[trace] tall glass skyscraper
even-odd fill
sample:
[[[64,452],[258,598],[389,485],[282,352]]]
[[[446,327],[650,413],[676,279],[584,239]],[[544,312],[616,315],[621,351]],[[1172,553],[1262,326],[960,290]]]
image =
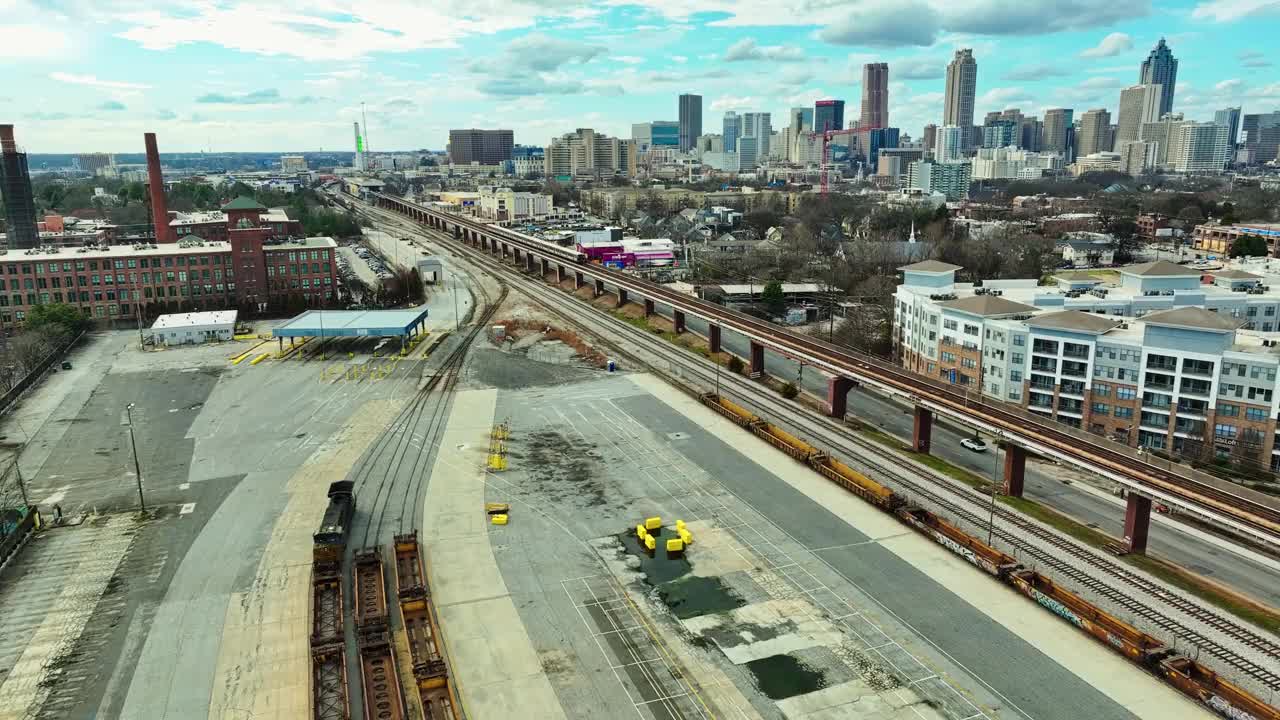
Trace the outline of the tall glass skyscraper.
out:
[[[679,148],[681,152],[689,152],[694,148],[697,137],[702,134],[702,96],[693,94],[680,94],[679,99],[678,115],[679,131]]]
[[[1174,57],[1164,38],[1161,38],[1141,66],[1139,84],[1157,84],[1163,87],[1157,120],[1165,114],[1171,112],[1177,76],[1178,62]]]

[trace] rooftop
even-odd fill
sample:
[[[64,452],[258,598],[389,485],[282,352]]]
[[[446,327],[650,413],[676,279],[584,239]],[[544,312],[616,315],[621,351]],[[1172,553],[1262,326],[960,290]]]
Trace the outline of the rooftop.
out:
[[[207,212],[196,212],[184,213],[180,212],[168,223],[172,227],[198,224],[219,223],[226,224],[227,218],[225,213],[218,211],[211,211]]]
[[[395,310],[375,310],[341,311],[309,310],[276,327],[273,331],[274,337],[344,337],[363,336],[384,337],[408,335],[415,326],[427,317],[428,310],[424,305],[414,308]]]
[[[1037,312],[1037,307],[1005,299],[994,295],[987,294],[961,298],[939,303],[940,307],[984,317],[1024,314]]]
[[[160,315],[152,326],[153,330],[193,327],[215,325],[234,325],[237,317],[237,310],[223,310],[221,311],[211,311]]]
[[[1077,310],[1062,311],[1042,314],[1025,321],[1028,326],[1055,329],[1071,330],[1096,334],[1102,334],[1121,324],[1119,320],[1110,319],[1106,317]]]
[[[226,253],[231,251],[230,243],[217,241],[197,241],[176,243],[98,246],[83,248],[70,247],[60,248],[43,248],[33,251],[0,249],[0,260],[11,262],[24,262],[71,261],[108,259],[134,257],[152,255],[199,255],[213,253]]]
[[[935,260],[927,260],[898,268],[898,270],[911,272],[934,273],[938,273],[953,272],[962,268],[959,266]]]
[[[264,250],[284,250],[302,248],[332,248],[337,247],[337,242],[332,238],[325,236],[315,236],[317,237],[299,238],[290,238],[282,240],[264,242]]]
[[[1239,280],[1253,280],[1262,279],[1263,276],[1243,271],[1227,269],[1227,270],[1214,271],[1212,274],[1215,278],[1219,278]]]
[[[1118,269],[1121,274],[1149,277],[1166,277],[1197,276],[1201,273],[1196,270],[1167,261],[1159,260],[1158,261],[1123,267]]]
[[[1234,318],[1197,307],[1185,307],[1146,315],[1140,319],[1147,324],[1190,328],[1222,332],[1231,332],[1247,323]]]
[[[221,211],[232,211],[255,210],[264,211],[268,209],[250,197],[242,195],[222,206]]]

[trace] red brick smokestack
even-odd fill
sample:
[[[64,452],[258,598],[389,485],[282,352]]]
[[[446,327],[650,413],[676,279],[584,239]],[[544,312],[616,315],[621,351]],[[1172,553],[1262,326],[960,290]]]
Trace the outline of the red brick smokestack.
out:
[[[17,149],[12,124],[2,124],[0,127],[0,152],[7,154],[16,153]]]
[[[155,133],[144,133],[147,162],[152,213],[155,235],[155,243],[165,243],[176,242],[171,232],[165,196],[165,190],[156,140]]]

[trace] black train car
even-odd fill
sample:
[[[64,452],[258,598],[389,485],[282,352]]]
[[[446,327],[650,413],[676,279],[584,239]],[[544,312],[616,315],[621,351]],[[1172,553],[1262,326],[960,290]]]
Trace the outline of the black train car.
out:
[[[355,500],[353,493],[354,482],[349,481],[339,481],[331,484],[328,491],[329,503],[317,532],[313,535],[314,543],[314,559],[318,561],[340,562],[346,544],[350,522],[354,512]]]

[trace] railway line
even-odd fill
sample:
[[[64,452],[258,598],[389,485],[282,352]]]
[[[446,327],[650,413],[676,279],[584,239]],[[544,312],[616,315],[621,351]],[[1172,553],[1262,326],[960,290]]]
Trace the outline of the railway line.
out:
[[[765,343],[778,351],[837,376],[853,379],[889,394],[910,399],[917,406],[947,415],[992,433],[999,433],[1023,446],[1099,474],[1156,499],[1217,522],[1225,523],[1269,545],[1280,545],[1280,507],[1261,496],[1202,473],[1191,474],[1160,467],[1136,451],[1057,424],[1029,412],[1001,406],[928,377],[912,373],[888,362],[805,336],[617,271],[592,265],[588,274],[623,290],[705,318],[714,323]],[[473,238],[500,238],[503,243],[567,264],[581,264],[580,254],[499,227],[421,207],[402,199],[375,194],[374,201],[402,208],[432,222],[437,229],[450,229]]]
[[[1280,677],[1276,673],[1280,647],[1269,635],[1245,626],[1118,563],[1115,559],[1065,538],[1016,512],[997,505],[994,516],[1001,521],[993,526],[993,536],[1024,558],[1058,578],[1110,604],[1115,609],[1147,624],[1152,630],[1173,638],[1180,650],[1200,655],[1209,663],[1267,697],[1280,695]],[[543,302],[550,310],[571,323],[601,337],[622,336],[681,370],[680,374],[695,380],[704,389],[714,381],[731,391],[745,403],[773,417],[784,418],[792,427],[837,439],[836,446],[864,468],[908,497],[916,498],[974,528],[987,528],[988,496],[938,476],[923,467],[902,469],[902,460],[830,418],[818,418],[759,390],[757,386],[728,373],[716,374],[706,361],[670,346],[636,328],[597,312],[571,313],[558,308],[567,301],[565,294],[533,279],[516,280],[523,291]],[[434,236],[473,262],[491,266],[500,264],[490,256],[439,234]],[[422,230],[394,214],[379,210],[378,218]],[[1199,623],[1226,637],[1228,641],[1215,640],[1193,627]]]

